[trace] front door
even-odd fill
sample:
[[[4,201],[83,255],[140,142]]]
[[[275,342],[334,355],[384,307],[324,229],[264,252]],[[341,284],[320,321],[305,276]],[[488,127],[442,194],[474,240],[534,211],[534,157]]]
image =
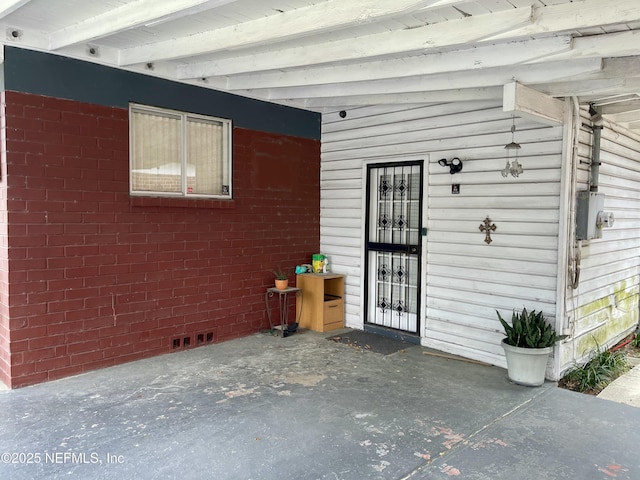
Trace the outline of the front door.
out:
[[[367,171],[367,203],[365,244],[366,312],[366,323],[417,334],[419,330],[421,255],[423,161],[368,165]]]

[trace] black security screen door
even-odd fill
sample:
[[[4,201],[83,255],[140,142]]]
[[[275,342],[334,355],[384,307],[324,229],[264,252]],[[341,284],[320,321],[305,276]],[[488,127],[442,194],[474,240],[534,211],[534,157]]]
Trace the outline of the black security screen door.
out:
[[[412,333],[418,333],[419,327],[421,262],[422,198],[422,161],[368,165],[367,173],[366,259],[365,274],[367,280],[366,297],[366,323],[373,324]]]

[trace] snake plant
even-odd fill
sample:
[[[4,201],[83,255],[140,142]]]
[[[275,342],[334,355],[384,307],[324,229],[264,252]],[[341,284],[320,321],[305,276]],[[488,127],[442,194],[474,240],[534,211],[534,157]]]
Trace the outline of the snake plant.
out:
[[[498,311],[496,311],[501,324],[504,328],[506,337],[505,343],[512,346],[524,348],[541,348],[553,346],[558,341],[568,336],[564,335],[557,335],[554,329],[545,319],[542,311],[537,312],[533,310],[529,312],[524,307],[521,313],[513,312],[511,325],[503,319]]]

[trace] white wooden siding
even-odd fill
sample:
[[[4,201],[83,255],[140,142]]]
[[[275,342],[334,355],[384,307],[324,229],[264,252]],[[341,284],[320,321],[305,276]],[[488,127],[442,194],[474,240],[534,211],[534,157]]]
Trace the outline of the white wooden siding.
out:
[[[595,347],[605,348],[615,343],[635,328],[638,321],[638,308],[640,263],[640,137],[613,124],[606,122],[602,133],[599,184],[599,191],[606,195],[605,210],[613,212],[615,219],[614,227],[603,230],[603,238],[582,242],[580,283],[577,289],[567,291],[566,307],[573,340],[562,345],[560,370],[565,370],[577,362],[583,361]],[[591,131],[583,126],[579,137],[580,143],[578,153],[578,190],[588,190],[591,149]],[[588,123],[585,112],[583,112],[583,123]]]
[[[505,145],[511,141],[511,118],[497,102],[469,102],[437,105],[408,107],[380,106],[347,110],[346,118],[340,118],[337,112],[324,115],[323,122],[321,177],[321,251],[328,255],[334,271],[347,274],[346,325],[358,328],[363,327],[362,284],[363,213],[364,163],[378,160],[425,159],[427,178],[424,194],[428,233],[423,251],[426,279],[422,292],[426,307],[426,318],[421,319],[422,343],[427,346],[504,366],[505,362],[500,342],[503,335],[496,314],[496,308],[508,317],[513,309],[529,308],[542,309],[548,316],[555,316],[558,232],[563,127],[550,127],[516,117],[516,140],[521,144],[520,159],[525,172],[518,178],[502,178],[500,171],[505,165]],[[464,163],[462,172],[452,175],[437,163],[440,158],[460,157]],[[478,227],[488,214],[497,227],[488,246]],[[460,195],[451,195],[451,183],[460,183]]]

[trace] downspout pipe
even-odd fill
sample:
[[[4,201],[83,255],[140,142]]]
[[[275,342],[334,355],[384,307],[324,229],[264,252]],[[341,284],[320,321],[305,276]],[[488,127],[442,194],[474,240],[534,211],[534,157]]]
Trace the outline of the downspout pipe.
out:
[[[590,169],[589,191],[593,192],[598,192],[600,163],[601,136],[603,125],[603,119],[601,114],[591,105],[589,109],[589,112],[591,116],[592,126],[591,125],[592,133],[592,151]]]

